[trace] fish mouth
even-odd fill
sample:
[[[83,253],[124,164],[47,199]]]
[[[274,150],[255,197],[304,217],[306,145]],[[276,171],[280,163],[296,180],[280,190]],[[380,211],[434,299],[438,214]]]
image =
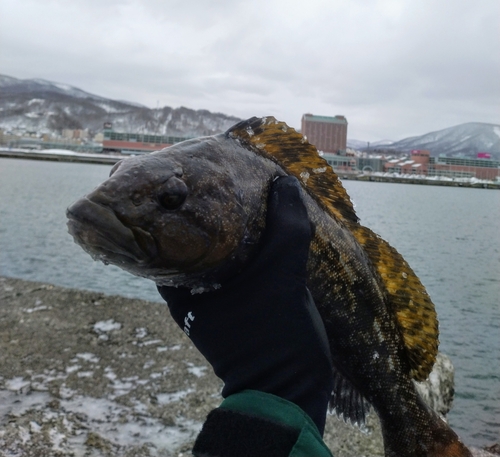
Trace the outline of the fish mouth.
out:
[[[157,253],[156,243],[149,233],[137,227],[128,227],[123,224],[111,208],[98,204],[87,198],[83,198],[72,205],[66,211],[68,231],[79,245],[93,257],[106,263],[118,264],[121,266],[132,262],[140,265],[144,265],[153,259]]]

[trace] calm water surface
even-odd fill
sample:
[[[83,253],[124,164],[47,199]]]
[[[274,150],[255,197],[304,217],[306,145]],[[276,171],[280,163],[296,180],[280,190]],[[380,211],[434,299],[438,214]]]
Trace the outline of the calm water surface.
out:
[[[500,192],[491,190],[344,181],[345,186],[354,202],[362,223],[378,233],[400,251],[426,286],[437,308],[440,321],[440,349],[451,357],[455,366],[456,395],[453,409],[449,415],[449,422],[468,444],[479,446],[500,440]],[[95,262],[76,245],[66,231],[65,208],[95,187],[108,176],[111,166],[0,159],[0,275],[15,277],[157,301],[161,301],[152,282],[132,276],[115,267]]]

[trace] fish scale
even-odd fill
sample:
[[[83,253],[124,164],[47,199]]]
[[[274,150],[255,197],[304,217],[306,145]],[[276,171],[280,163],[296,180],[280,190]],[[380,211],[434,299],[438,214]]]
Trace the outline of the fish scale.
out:
[[[386,456],[470,456],[469,452],[449,426],[424,404],[416,392],[412,379],[425,379],[432,369],[438,349],[438,325],[434,306],[419,279],[399,253],[380,237],[360,224],[348,195],[333,171],[307,140],[293,129],[271,117],[250,119],[235,125],[224,134],[187,141],[147,156],[126,159],[114,168],[110,179],[85,198],[68,209],[69,229],[75,240],[88,252],[109,263],[113,263],[134,274],[151,279],[159,284],[190,288],[194,294],[224,286],[224,281],[241,270],[259,247],[260,237],[265,228],[265,214],[270,184],[277,176],[295,175],[302,184],[304,201],[309,218],[315,229],[309,252],[307,283],[326,328],[334,364],[334,388],[330,405],[342,418],[361,425],[370,404],[380,417]],[[129,240],[134,255],[124,255],[124,244],[105,239],[114,229],[119,233],[132,233],[135,238]],[[106,227],[90,216],[95,206],[106,206]]]

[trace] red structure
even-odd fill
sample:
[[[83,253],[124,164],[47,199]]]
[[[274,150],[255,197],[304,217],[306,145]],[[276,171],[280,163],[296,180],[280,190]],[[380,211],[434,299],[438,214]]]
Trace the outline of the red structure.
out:
[[[103,140],[103,149],[107,152],[120,152],[125,154],[129,154],[134,153],[136,154],[152,152],[160,150],[172,145],[172,143],[158,143],[136,142],[127,141],[111,140]]]
[[[347,145],[347,121],[345,117],[340,115],[333,117],[321,116],[317,116],[310,114],[304,114],[302,120],[301,133],[306,136],[309,142],[315,145],[318,150],[323,152],[338,153],[346,151]]]
[[[492,160],[484,156],[478,159],[454,157],[431,157],[429,150],[413,150],[411,153],[411,158],[397,159],[390,160],[384,164],[384,171],[395,173],[431,176],[441,176],[453,178],[473,178],[488,180],[494,180],[500,177],[500,162]]]
[[[106,123],[103,133],[104,134],[103,145],[103,152],[116,152],[124,154],[144,154],[160,150],[179,142],[184,141],[190,138],[163,135],[113,132],[111,123]]]

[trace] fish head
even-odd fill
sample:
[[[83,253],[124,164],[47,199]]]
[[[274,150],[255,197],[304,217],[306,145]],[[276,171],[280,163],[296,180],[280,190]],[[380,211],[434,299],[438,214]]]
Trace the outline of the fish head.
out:
[[[252,179],[251,167],[246,161],[255,159],[243,149],[237,153],[238,144],[228,144],[227,138],[214,136],[184,142],[152,154],[127,158],[114,165],[107,180],[90,193],[69,207],[67,211],[69,232],[77,243],[95,259],[118,266],[133,274],[151,279],[162,285],[188,285],[194,287],[202,282],[217,281],[209,273],[218,270],[232,271],[231,263],[242,263],[251,245],[257,243],[258,233],[263,226],[265,208],[255,204],[267,190],[271,177],[266,173],[267,179]],[[250,182],[260,183],[244,191],[241,184]]]

